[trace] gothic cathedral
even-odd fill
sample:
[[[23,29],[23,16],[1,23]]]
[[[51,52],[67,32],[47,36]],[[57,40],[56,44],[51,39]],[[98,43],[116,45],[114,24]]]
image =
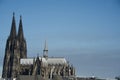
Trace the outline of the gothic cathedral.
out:
[[[11,79],[9,80],[16,78],[14,79],[21,80],[37,80],[36,75],[40,77],[37,78],[41,78],[43,80],[52,80],[55,76],[59,76],[63,78],[74,76],[75,76],[75,68],[70,64],[69,63],[64,57],[49,57],[48,54],[48,49],[46,41],[45,42],[45,46],[43,50],[43,57],[37,56],[37,58],[31,57],[33,58],[28,58],[27,55],[27,46],[26,41],[24,37],[22,21],[22,17],[20,16],[19,26],[18,33],[16,31],[16,27],[15,14],[13,13],[12,23],[11,28],[10,35],[9,35],[7,40],[6,43],[5,53],[3,65],[2,78],[7,79]]]
[[[19,73],[19,67],[20,59],[22,58],[26,58],[27,56],[27,50],[26,41],[24,37],[23,30],[22,22],[22,18],[20,15],[19,27],[18,34],[16,31],[16,23],[14,13],[13,14],[11,29],[10,34],[8,38],[6,43],[5,54],[4,58],[3,67],[2,77],[4,78],[8,77],[6,78],[16,77]]]

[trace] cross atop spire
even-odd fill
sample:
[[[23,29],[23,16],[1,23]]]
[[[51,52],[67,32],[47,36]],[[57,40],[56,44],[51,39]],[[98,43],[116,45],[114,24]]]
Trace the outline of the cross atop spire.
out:
[[[13,15],[11,28],[10,34],[10,38],[15,38],[16,36],[16,26],[15,17],[15,13],[13,11]]]
[[[19,24],[18,37],[19,40],[23,40],[24,38],[23,30],[22,21],[22,16],[20,14],[20,20]]]

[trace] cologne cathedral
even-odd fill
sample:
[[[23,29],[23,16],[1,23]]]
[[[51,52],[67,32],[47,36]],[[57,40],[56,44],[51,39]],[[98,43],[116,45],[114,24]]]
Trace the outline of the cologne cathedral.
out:
[[[26,41],[24,37],[22,21],[22,17],[20,15],[20,18],[18,32],[16,30],[16,26],[15,15],[13,12],[13,15],[10,34],[8,37],[7,42],[6,40],[6,45],[4,59],[3,65],[2,78],[6,79],[6,80],[10,79],[11,80],[15,79],[20,80],[54,80],[52,79],[56,76],[58,76],[62,78],[75,76],[75,68],[70,64],[68,62],[64,57],[49,57],[48,54],[48,49],[46,41],[45,44],[43,51],[43,56],[41,57],[39,56],[31,58],[27,57],[27,46]]]

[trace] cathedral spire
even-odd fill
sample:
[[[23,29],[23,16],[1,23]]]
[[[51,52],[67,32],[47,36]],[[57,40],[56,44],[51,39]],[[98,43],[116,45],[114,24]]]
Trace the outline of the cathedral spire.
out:
[[[45,39],[45,43],[44,50],[47,51],[48,51],[48,48],[46,40]]]
[[[23,30],[22,21],[22,16],[20,16],[19,28],[18,32],[18,36],[19,40],[25,39],[24,38]]]
[[[10,34],[10,38],[15,38],[16,36],[16,26],[15,17],[15,13],[13,11],[13,15],[11,28]]]
[[[46,40],[45,39],[45,43],[43,52],[43,56],[47,58],[48,56],[48,48]]]

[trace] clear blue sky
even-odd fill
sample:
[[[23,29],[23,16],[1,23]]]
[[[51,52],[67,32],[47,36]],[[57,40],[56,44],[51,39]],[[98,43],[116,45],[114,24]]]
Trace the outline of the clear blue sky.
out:
[[[15,12],[16,24],[18,30],[18,25],[20,17],[20,15],[22,15],[24,34],[27,41],[27,45],[28,55],[29,57],[34,56],[36,56],[38,52],[42,57],[42,52],[44,45],[44,41],[47,40],[49,51],[49,56],[63,56],[67,58],[76,68],[76,72],[78,76],[94,76],[106,78],[108,77],[113,78],[116,76],[120,75],[120,21],[120,1],[118,0],[35,0],[37,1],[29,0],[0,0],[0,45],[1,43],[0,50],[0,71],[2,71],[2,66],[4,54],[5,50],[6,40],[9,35],[11,26],[13,12]]]

